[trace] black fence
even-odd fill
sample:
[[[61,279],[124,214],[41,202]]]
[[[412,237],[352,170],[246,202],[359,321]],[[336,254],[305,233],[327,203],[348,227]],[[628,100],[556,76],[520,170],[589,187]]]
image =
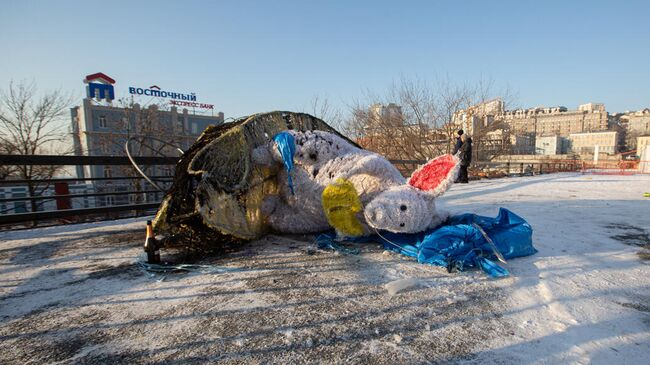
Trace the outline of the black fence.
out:
[[[155,212],[164,193],[156,189],[145,179],[137,174],[130,160],[124,156],[67,156],[45,155],[24,156],[20,155],[0,155],[0,166],[5,168],[35,166],[73,166],[83,168],[87,166],[122,166],[122,176],[110,176],[73,178],[23,179],[8,178],[0,181],[0,188],[7,187],[29,191],[27,187],[43,192],[33,196],[15,197],[0,197],[0,205],[5,207],[0,213],[0,226],[27,224],[32,227],[38,223],[52,224],[74,222],[131,216],[149,215]],[[134,161],[140,166],[172,166],[168,171],[172,171],[179,158],[157,157],[134,157]],[[168,187],[174,176],[150,176],[150,179],[160,186]],[[91,199],[91,207],[73,208],[72,199],[82,199],[86,202]],[[91,192],[73,194],[69,192],[69,188],[75,188],[85,185],[82,190],[90,190]],[[44,210],[45,201],[55,202],[56,210]],[[25,212],[16,212],[16,206],[22,206]],[[54,187],[54,194],[50,194],[52,189],[45,190],[46,187]],[[139,199],[132,199],[135,195]],[[6,207],[13,204],[13,208]],[[5,195],[10,195],[5,190]]]
[[[89,166],[123,166],[128,176],[112,176],[72,178],[26,179],[8,179],[0,180],[0,187],[10,187],[31,186],[41,189],[45,186],[55,186],[55,194],[37,194],[18,197],[0,197],[0,228],[16,228],[47,224],[71,223],[92,220],[150,215],[157,209],[164,193],[156,189],[149,181],[138,175],[127,156],[63,156],[41,155],[30,156],[10,155],[0,155],[0,167],[21,166],[41,166],[45,165],[82,167]],[[476,162],[470,168],[470,176],[477,178],[486,177],[517,176],[566,171],[579,171],[582,165],[578,160],[544,160],[514,161],[498,162]],[[159,187],[168,188],[173,180],[172,171],[178,160],[174,157],[133,157],[138,166],[170,166],[168,175],[162,176],[149,176]],[[415,160],[390,160],[407,177],[414,169],[427,161]],[[94,199],[91,207],[73,208],[72,199]],[[92,192],[70,193],[69,188],[84,185]],[[32,209],[35,205],[43,208],[45,201],[56,202],[56,209]],[[15,212],[16,201],[23,204],[25,212]],[[5,207],[14,204],[14,211]],[[135,196],[144,197],[144,199],[130,199]],[[122,197],[116,204],[114,197]],[[101,190],[108,186],[108,191]]]

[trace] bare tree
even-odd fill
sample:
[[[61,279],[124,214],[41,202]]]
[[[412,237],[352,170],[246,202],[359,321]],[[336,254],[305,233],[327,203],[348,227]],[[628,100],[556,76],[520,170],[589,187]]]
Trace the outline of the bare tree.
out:
[[[55,143],[63,141],[66,132],[64,119],[69,113],[68,109],[72,103],[72,97],[65,94],[59,90],[39,94],[34,83],[27,83],[23,81],[17,84],[10,83],[7,92],[0,91],[0,153],[27,155],[33,155],[53,153]],[[4,178],[14,177],[26,180],[30,197],[38,197],[49,187],[49,183],[39,184],[33,180],[48,180],[61,170],[62,166],[32,166],[23,165],[10,167],[2,172]],[[37,211],[41,203],[31,199],[31,211]]]
[[[439,79],[432,86],[424,80],[401,78],[398,82],[394,82],[382,97],[368,91],[363,102],[356,101],[349,105],[350,115],[344,130],[349,137],[358,141],[362,146],[395,160],[427,160],[445,153],[450,153],[457,130],[463,127],[462,121],[476,121],[472,125],[477,126],[471,131],[475,146],[475,160],[489,160],[501,154],[510,153],[510,128],[504,120],[504,104],[513,98],[508,90],[502,90],[495,100],[492,82],[482,80],[471,86],[452,82],[448,79]],[[495,112],[489,106],[499,101],[501,109]],[[409,166],[402,170],[407,171],[414,166]]]
[[[435,89],[421,79],[412,80],[403,78],[398,82],[394,83],[383,98],[369,94],[365,102],[357,102],[350,106],[351,116],[348,122],[348,128],[353,136],[365,147],[383,154],[392,159],[411,159],[422,160],[429,159],[449,151],[449,141],[455,129],[450,123],[455,112],[468,105],[469,95],[463,88],[453,87],[451,83],[440,85]]]
[[[11,176],[15,176],[18,170],[16,166],[6,165],[2,165],[0,168],[0,180],[5,180],[11,177]],[[4,143],[0,143],[0,154],[7,155],[16,154],[11,145],[5,145]]]
[[[306,112],[324,121],[340,132],[344,132],[345,124],[344,118],[341,110],[333,106],[330,102],[328,98],[318,95],[314,95]]]
[[[473,119],[473,125],[471,129],[472,137],[474,144],[473,152],[475,161],[489,161],[499,156],[513,153],[512,140],[514,133],[512,127],[505,119],[506,105],[512,104],[515,97],[507,87],[495,93],[492,80],[487,80],[480,79],[474,87],[468,89],[468,106],[458,112],[457,115],[463,115],[467,118]]]

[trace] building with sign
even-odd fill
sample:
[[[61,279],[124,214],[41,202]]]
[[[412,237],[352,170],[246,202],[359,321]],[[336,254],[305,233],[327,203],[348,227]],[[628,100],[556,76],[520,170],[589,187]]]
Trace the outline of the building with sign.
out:
[[[178,156],[178,149],[187,150],[208,125],[224,123],[224,114],[220,112],[210,115],[195,114],[188,109],[177,106],[182,99],[172,104],[161,101],[144,106],[137,103],[118,106],[112,105],[115,95],[113,88],[115,80],[101,73],[86,76],[85,81],[88,85],[86,89],[88,98],[83,99],[82,104],[71,109],[71,122],[74,151],[76,155],[91,156],[125,156],[125,143],[130,140],[131,154],[135,156]],[[134,176],[134,169],[129,166],[79,166],[76,172],[79,178],[109,178]],[[133,190],[132,181],[120,180],[95,185],[97,192]],[[145,171],[149,176],[172,176],[173,167],[149,166]],[[125,201],[117,201],[117,196],[98,197],[97,206],[130,203]],[[191,107],[207,108],[206,103]],[[156,90],[156,85],[146,90]],[[169,93],[180,98],[181,94]],[[190,99],[186,102],[196,103]],[[124,200],[129,198],[119,196]]]
[[[115,99],[115,96],[113,84],[115,84],[115,80],[108,76],[102,73],[94,73],[96,74],[87,75],[85,79],[84,78],[84,83],[88,84],[86,88],[87,97],[99,100],[106,100],[108,103]]]

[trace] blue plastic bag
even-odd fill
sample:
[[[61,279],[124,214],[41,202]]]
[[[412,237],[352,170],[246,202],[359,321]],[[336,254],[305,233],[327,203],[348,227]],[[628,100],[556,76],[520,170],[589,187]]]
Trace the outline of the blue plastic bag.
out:
[[[532,255],[537,252],[532,243],[532,228],[523,218],[504,208],[500,208],[499,213],[496,218],[480,216],[473,214],[463,214],[451,217],[444,225],[418,234],[404,234],[388,232],[380,232],[378,236],[349,238],[345,241],[360,243],[371,242],[379,242],[383,244],[385,249],[395,251],[407,256],[416,258],[419,263],[435,265],[445,267],[450,271],[461,271],[471,268],[479,268],[490,276],[495,278],[508,276],[509,272],[495,262],[500,254],[503,259],[508,259]],[[323,233],[318,237],[317,242],[320,248],[334,249],[346,253],[357,253],[344,248],[336,239],[335,232]]]
[[[280,132],[272,138],[276,143],[279,152],[282,157],[284,165],[287,171],[288,179],[288,185],[292,194],[294,194],[294,192],[291,173],[293,169],[293,160],[295,153],[295,141],[294,136],[287,132]]]
[[[496,218],[480,216],[473,214],[463,214],[451,217],[444,225],[418,234],[409,234],[383,233],[378,237],[386,249],[398,252],[408,256],[416,257],[418,262],[440,266],[447,267],[449,271],[478,267],[492,277],[501,277],[509,275],[508,271],[494,262],[498,259],[498,255],[493,246],[506,259],[531,255],[537,252],[532,243],[532,228],[523,218],[504,208],[500,208],[499,213]],[[483,231],[492,242],[494,246],[484,237]]]

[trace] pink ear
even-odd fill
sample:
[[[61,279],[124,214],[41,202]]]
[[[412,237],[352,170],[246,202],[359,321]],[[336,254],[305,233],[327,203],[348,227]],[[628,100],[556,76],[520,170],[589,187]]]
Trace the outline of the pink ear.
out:
[[[413,172],[408,182],[411,186],[427,192],[434,196],[438,196],[445,192],[456,178],[460,165],[460,159],[452,154],[447,154],[438,157],[430,161]]]

